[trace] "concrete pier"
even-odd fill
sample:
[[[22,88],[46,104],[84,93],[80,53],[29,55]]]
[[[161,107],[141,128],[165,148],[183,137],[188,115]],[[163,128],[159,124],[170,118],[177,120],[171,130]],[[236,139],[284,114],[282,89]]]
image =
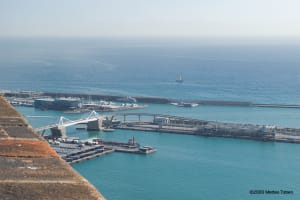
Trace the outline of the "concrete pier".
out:
[[[193,119],[183,118],[176,116],[172,116],[160,115],[160,118],[168,119],[162,123],[158,123],[161,121],[154,120],[153,122],[131,121],[124,121],[120,124],[113,128],[119,129],[123,129],[141,131],[149,131],[170,133],[183,134],[196,135],[210,137],[219,137],[232,138],[247,139],[265,141],[273,141],[293,143],[300,143],[300,129],[294,128],[284,128],[275,126],[247,124],[231,123],[218,122]],[[128,115],[132,115],[135,113],[128,113]],[[157,113],[152,115],[159,116]],[[150,115],[149,113],[144,115]]]

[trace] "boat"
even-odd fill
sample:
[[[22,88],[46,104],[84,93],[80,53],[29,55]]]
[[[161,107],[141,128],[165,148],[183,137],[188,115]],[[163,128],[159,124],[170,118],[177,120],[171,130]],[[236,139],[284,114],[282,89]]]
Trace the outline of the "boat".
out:
[[[170,104],[180,107],[195,107],[200,105],[197,103],[183,102],[174,102]]]
[[[81,109],[92,110],[94,110],[98,112],[108,112],[116,110],[119,107],[114,104],[115,103],[104,101],[100,101],[98,102],[94,102],[82,103],[81,105]]]
[[[104,128],[103,131],[106,132],[112,132],[116,129],[108,128]]]
[[[147,154],[151,153],[156,152],[156,149],[152,147],[148,146],[144,146],[139,148],[139,153],[142,154]]]
[[[177,78],[176,81],[178,83],[183,83],[182,74],[180,73]]]

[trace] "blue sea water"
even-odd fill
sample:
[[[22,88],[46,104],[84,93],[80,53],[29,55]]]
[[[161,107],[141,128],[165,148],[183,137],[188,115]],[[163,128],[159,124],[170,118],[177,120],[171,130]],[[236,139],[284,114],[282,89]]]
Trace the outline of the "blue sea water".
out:
[[[72,39],[55,39],[0,39],[0,82],[1,88],[14,89],[55,91],[60,92],[67,91],[71,92],[98,93],[150,96],[158,96],[183,99],[237,100],[250,101],[261,103],[300,103],[300,44],[294,44],[236,44],[210,45],[206,43],[188,41],[184,42],[173,41],[137,40]],[[184,84],[178,84],[174,81],[180,72],[183,76]]]
[[[300,163],[300,159],[298,155],[300,148],[298,144],[263,142],[234,139],[216,138],[209,138],[194,136],[160,133],[117,130],[113,133],[79,131],[72,127],[67,129],[68,136],[75,136],[85,139],[97,137],[110,141],[126,141],[133,136],[141,144],[154,146],[159,151],[149,156],[118,153],[108,155],[72,165],[75,169],[97,187],[107,199],[143,199],[147,200],[158,199],[236,199],[299,199],[300,177],[298,170]],[[230,118],[235,122],[254,123],[265,123],[269,120],[276,122],[280,122],[284,125],[296,124],[298,120],[284,116],[295,114],[299,120],[300,115],[295,112],[289,113],[295,109],[289,109],[257,108],[252,114],[250,109],[245,110],[234,107],[203,106],[196,111],[192,109],[181,110],[176,107],[155,104],[149,106],[143,111],[152,112],[168,110],[182,116],[192,116],[196,118],[223,120]],[[70,119],[81,118],[87,114],[68,114],[58,111],[43,111],[26,107],[17,107],[34,127],[37,127],[57,122],[59,116],[63,115]],[[293,191],[294,195],[249,195],[250,190],[286,190]],[[247,118],[245,113],[251,113]],[[260,112],[260,118],[256,118]]]
[[[49,91],[56,92],[80,92],[90,94],[95,93],[154,96],[183,99],[235,100],[263,103],[277,103],[300,104],[300,45],[291,43],[219,44],[196,41],[185,41],[88,39],[75,39],[50,38],[30,39],[0,39],[0,89]],[[142,144],[154,146],[159,151],[149,156],[115,153],[77,164],[72,165],[75,169],[97,187],[107,199],[128,199],[132,200],[147,199],[214,199],[300,199],[300,179],[298,171],[300,166],[299,145],[293,144],[262,142],[233,139],[197,137],[192,136],[118,130],[112,133],[76,131],[74,127],[67,130],[68,135],[83,138],[100,137],[106,140],[126,141],[133,136]],[[192,108],[181,108],[169,105],[150,104],[140,112],[160,113],[183,116],[200,119],[259,124],[267,124],[299,128],[300,109],[203,106]],[[37,127],[56,122],[60,114],[74,120],[83,114],[67,114],[57,111],[43,111],[18,106],[19,111],[24,114],[33,127]],[[295,193],[291,195],[257,195],[249,194],[249,190],[291,190]],[[184,84],[174,83],[178,73],[183,73]]]

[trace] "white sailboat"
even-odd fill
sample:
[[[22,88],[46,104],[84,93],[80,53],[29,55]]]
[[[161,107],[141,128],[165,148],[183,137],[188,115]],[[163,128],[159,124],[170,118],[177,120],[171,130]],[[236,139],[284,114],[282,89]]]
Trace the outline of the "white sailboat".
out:
[[[176,81],[178,83],[182,83],[183,82],[182,75],[181,73],[180,73],[177,78]]]

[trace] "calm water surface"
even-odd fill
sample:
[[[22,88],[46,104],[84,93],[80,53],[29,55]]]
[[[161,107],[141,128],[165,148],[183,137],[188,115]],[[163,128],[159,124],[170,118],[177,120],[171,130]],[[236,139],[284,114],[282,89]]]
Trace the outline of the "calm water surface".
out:
[[[90,181],[109,199],[211,199],[300,199],[299,191],[300,185],[300,175],[298,171],[300,164],[300,158],[297,153],[300,149],[300,145],[294,144],[249,141],[236,139],[213,138],[150,132],[142,132],[117,130],[113,133],[78,131],[73,128],[68,128],[68,136],[77,136],[84,139],[99,137],[105,140],[126,141],[133,136],[142,144],[156,147],[158,151],[153,154],[145,156],[120,153],[115,153],[80,163],[72,165],[76,170]],[[209,106],[200,108],[183,110],[179,108],[167,105],[149,105],[144,111],[151,112],[169,110],[173,113],[195,118],[218,119],[216,120],[228,119],[235,122],[259,122],[263,124],[269,122],[280,122],[286,126],[299,119],[300,113],[289,119],[283,116],[292,111],[288,109],[281,109],[259,108],[255,109],[236,107],[231,108]],[[19,109],[34,127],[56,122],[59,116],[63,115],[74,119],[82,116],[82,114],[68,115],[58,111],[42,111],[31,108],[19,107]],[[253,189],[274,190],[294,190],[294,195],[250,195],[249,191]],[[246,111],[250,114],[242,118],[232,116],[241,116]],[[261,117],[255,118],[259,115],[268,116],[271,118]]]

